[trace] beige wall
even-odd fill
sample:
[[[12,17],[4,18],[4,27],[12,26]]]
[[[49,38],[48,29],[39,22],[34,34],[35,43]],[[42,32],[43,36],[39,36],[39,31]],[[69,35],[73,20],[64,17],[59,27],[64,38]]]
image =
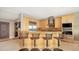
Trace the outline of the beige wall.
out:
[[[14,32],[15,34],[14,30],[15,32],[14,22],[12,21],[10,21],[10,28],[9,35],[10,37],[8,38],[14,38]]]
[[[78,40],[79,42],[79,13],[75,13],[75,20],[73,20],[73,32],[74,40]]]

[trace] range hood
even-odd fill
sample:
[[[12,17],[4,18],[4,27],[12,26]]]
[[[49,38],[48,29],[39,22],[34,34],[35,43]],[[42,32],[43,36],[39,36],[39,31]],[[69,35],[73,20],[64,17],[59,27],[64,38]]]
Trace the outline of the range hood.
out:
[[[48,27],[53,29],[54,27],[55,29],[55,18],[53,16],[49,16],[51,17],[48,17]]]

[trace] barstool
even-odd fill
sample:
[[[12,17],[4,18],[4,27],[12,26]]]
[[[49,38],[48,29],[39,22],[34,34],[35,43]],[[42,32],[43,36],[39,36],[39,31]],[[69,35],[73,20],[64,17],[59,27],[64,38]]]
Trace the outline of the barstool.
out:
[[[60,47],[60,40],[64,38],[63,37],[62,34],[58,34],[58,37],[53,37],[58,40],[57,41],[58,45],[57,43],[58,48],[54,48],[53,51],[64,51],[58,47]]]
[[[29,49],[27,48],[23,48],[18,51],[29,51]]]
[[[23,39],[22,37],[23,41],[23,42],[25,41],[23,40],[28,38],[28,34],[30,33],[23,33]],[[24,42],[23,45],[24,47]]]
[[[53,51],[64,51],[62,49],[58,48],[54,48]]]
[[[28,38],[28,34],[30,33],[26,33],[20,32],[19,35],[19,39],[23,39]]]
[[[48,48],[48,40],[52,39],[52,34],[45,34],[45,37],[42,38],[45,40],[46,44],[46,48],[45,48],[41,51],[50,51],[52,50]]]
[[[30,33],[23,33],[19,34],[22,35],[18,38],[21,39],[23,44],[22,44],[24,47],[24,39],[27,39],[28,38],[28,34]],[[18,51],[29,51],[29,49],[27,48],[22,48]]]
[[[31,39],[32,41],[33,39],[34,44],[34,48],[31,49],[31,51],[40,51],[40,49],[38,48],[36,48],[36,40],[39,39],[39,35],[41,34],[38,33],[33,33]]]

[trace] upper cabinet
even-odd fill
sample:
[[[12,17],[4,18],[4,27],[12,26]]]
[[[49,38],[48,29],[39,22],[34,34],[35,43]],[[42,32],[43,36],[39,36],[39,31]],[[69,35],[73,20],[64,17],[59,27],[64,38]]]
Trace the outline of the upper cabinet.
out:
[[[29,22],[30,18],[31,17],[27,16],[22,18],[24,19],[21,21],[21,31],[28,31],[29,27]]]
[[[55,20],[55,28],[61,29],[62,25],[62,18],[60,17],[56,17]]]
[[[48,19],[42,19],[44,20],[39,20],[39,27],[42,28],[47,28],[48,26]]]
[[[61,26],[62,22],[61,19],[62,21],[61,17],[58,17],[49,19],[49,18],[38,20],[34,18],[27,16],[26,17],[25,16],[21,22],[21,30],[24,31],[28,31],[32,30],[32,27],[34,31],[38,31],[36,30],[41,31],[39,30],[50,31],[61,30],[62,24]],[[50,21],[49,22],[49,20],[50,20]]]
[[[61,30],[62,26],[62,18],[60,17],[53,18],[52,16],[52,18],[48,18],[43,20],[40,20],[39,23],[41,29],[47,31],[56,31]]]
[[[74,19],[75,15],[73,14],[67,14],[69,15],[62,16],[62,23],[72,23]]]

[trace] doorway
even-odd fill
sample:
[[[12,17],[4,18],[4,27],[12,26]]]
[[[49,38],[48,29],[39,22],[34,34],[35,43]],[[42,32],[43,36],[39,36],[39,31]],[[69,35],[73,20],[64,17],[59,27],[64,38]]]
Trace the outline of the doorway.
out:
[[[0,38],[3,39],[1,38],[5,39],[3,38],[9,38],[9,23],[7,22],[0,22]]]

